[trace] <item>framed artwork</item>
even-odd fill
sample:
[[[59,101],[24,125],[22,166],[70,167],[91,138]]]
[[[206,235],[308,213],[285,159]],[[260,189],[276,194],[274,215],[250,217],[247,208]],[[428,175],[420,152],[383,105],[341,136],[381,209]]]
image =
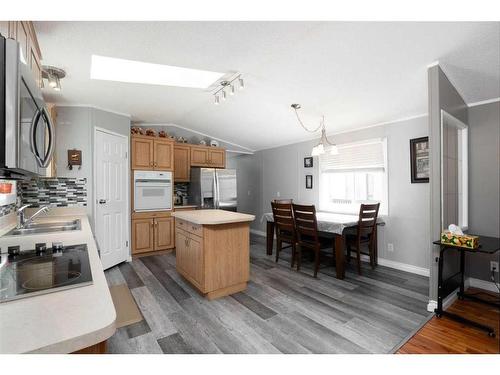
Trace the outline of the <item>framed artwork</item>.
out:
[[[313,157],[305,157],[304,160],[304,167],[307,168],[312,168],[313,166]]]
[[[420,138],[410,139],[410,153],[411,175],[411,183],[429,183],[429,142],[428,137],[422,137]]]
[[[313,187],[313,176],[311,175],[306,175],[306,189],[312,189]]]

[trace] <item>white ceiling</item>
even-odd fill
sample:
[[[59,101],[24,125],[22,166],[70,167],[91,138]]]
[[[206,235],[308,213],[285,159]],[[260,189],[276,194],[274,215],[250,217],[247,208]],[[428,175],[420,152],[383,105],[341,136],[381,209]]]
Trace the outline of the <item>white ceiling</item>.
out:
[[[305,122],[314,127],[322,114],[326,115],[327,133],[333,133],[427,113],[427,65],[437,61],[468,103],[500,97],[500,23],[336,22],[35,22],[45,63],[64,68],[67,72],[61,93],[44,88],[48,100],[61,104],[90,105],[132,115],[132,121],[155,123],[173,123],[256,150],[307,139],[312,137],[299,127],[289,105],[296,102],[301,104]],[[92,54],[222,72],[240,71],[245,79],[246,89],[219,106],[214,106],[211,93],[198,89],[148,85],[90,80],[90,63]]]

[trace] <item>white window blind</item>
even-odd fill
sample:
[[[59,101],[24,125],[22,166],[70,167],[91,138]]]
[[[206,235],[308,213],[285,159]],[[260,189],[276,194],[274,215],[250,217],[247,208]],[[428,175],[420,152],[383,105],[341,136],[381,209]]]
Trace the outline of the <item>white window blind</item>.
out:
[[[320,156],[320,166],[321,172],[342,172],[368,170],[385,170],[385,139],[373,139],[361,142],[337,145],[338,149],[338,154],[336,155],[327,154],[327,153]]]

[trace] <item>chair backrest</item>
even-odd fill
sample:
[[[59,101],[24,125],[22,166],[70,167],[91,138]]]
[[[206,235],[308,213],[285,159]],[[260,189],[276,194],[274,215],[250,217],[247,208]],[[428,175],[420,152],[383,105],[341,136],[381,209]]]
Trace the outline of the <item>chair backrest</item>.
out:
[[[293,203],[293,199],[274,199],[273,201],[274,203],[291,204]]]
[[[294,223],[292,209],[292,203],[278,203],[274,201],[271,203],[273,214],[273,218],[277,232],[278,233],[284,231],[290,234],[294,235],[295,233]]]
[[[372,235],[374,232],[376,227],[378,214],[380,203],[374,204],[361,204],[360,207],[358,223],[357,230],[357,236],[359,240],[361,236]]]
[[[318,237],[317,223],[315,205],[304,205],[292,204],[294,222],[298,240],[300,244],[302,241],[318,243],[319,242]]]

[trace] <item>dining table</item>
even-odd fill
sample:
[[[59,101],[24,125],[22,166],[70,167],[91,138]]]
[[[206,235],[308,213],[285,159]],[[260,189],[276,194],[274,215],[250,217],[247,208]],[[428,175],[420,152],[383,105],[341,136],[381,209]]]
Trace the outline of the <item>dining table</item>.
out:
[[[336,279],[345,279],[345,239],[346,229],[351,228],[355,228],[358,224],[359,217],[356,215],[317,211],[316,216],[318,229],[318,233],[323,237],[332,238],[332,244],[335,248]],[[266,251],[267,255],[272,255],[273,249],[274,235],[275,227],[272,212],[263,214],[261,221],[266,221]],[[379,216],[377,219],[377,225],[375,231],[374,245],[375,261],[377,265],[378,250],[377,252],[377,227],[385,225],[384,218]]]

